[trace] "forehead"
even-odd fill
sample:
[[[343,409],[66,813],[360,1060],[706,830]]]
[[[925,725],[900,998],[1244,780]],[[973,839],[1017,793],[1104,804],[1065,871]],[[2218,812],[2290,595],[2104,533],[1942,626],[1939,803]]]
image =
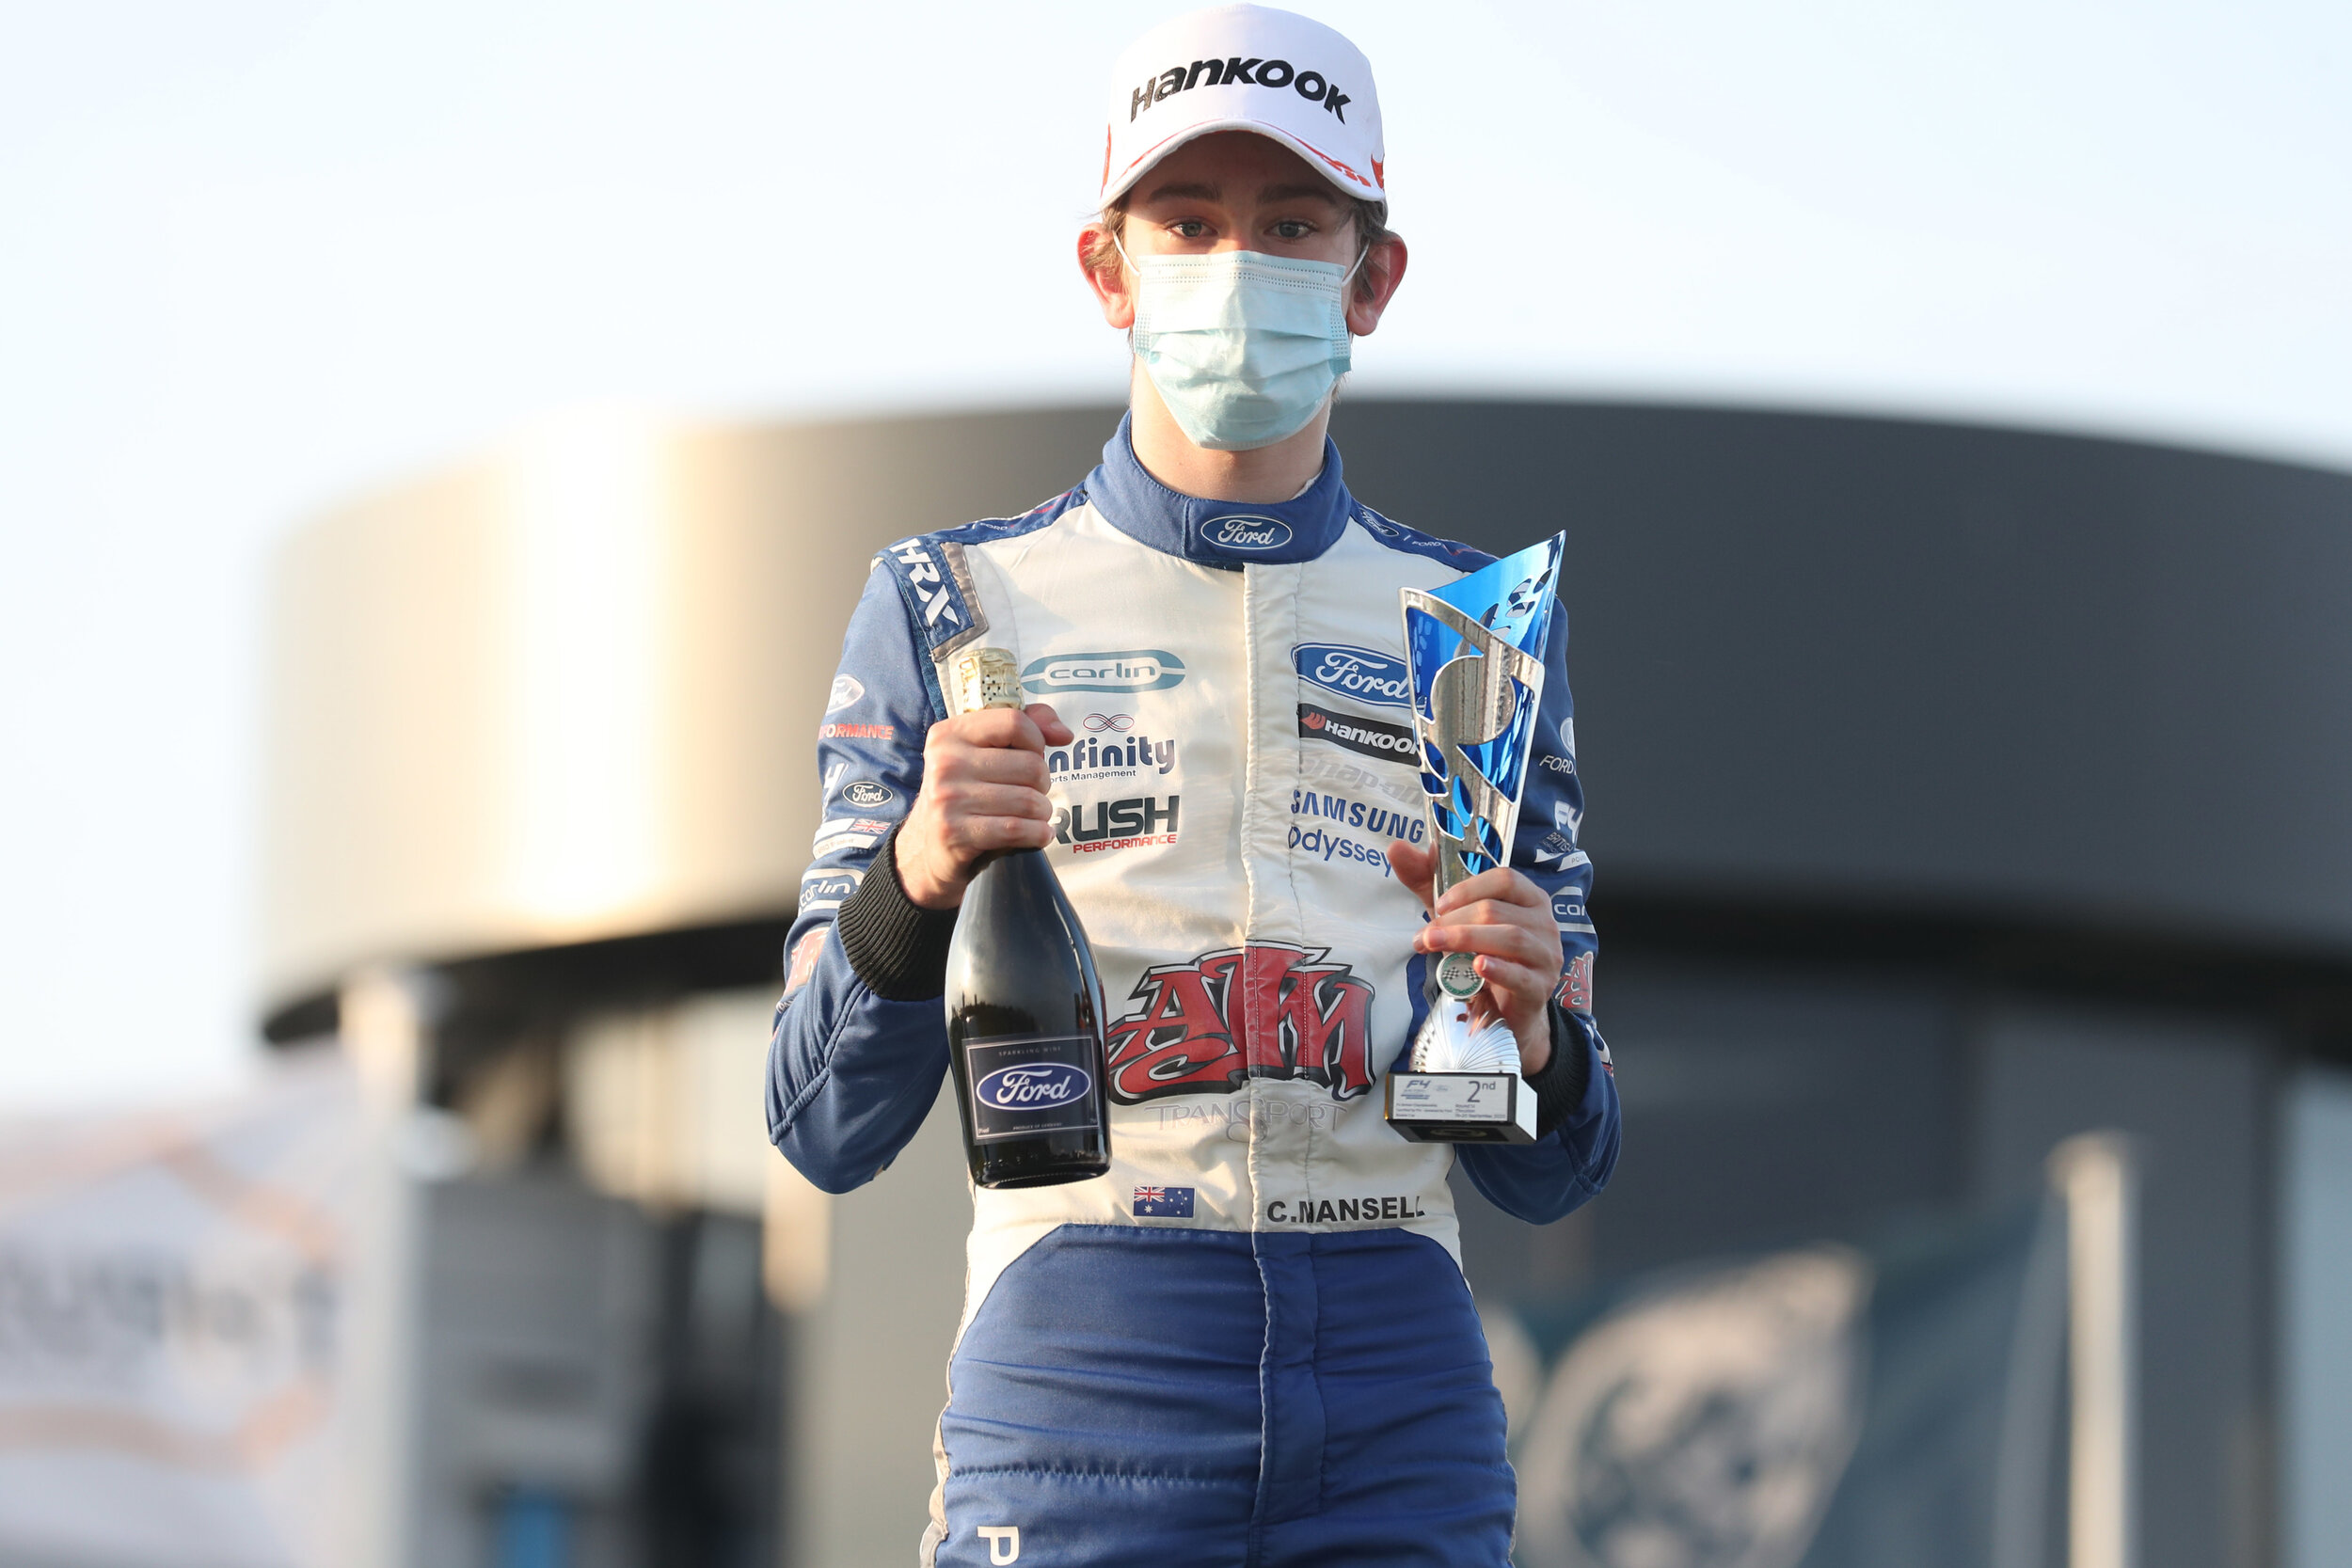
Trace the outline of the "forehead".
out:
[[[1318,197],[1337,206],[1345,198],[1304,159],[1271,138],[1248,132],[1228,131],[1200,137],[1174,150],[1152,167],[1135,187],[1136,200],[1148,203],[1163,193],[1198,197],[1213,190],[1220,199],[1253,197],[1272,187],[1295,198]]]

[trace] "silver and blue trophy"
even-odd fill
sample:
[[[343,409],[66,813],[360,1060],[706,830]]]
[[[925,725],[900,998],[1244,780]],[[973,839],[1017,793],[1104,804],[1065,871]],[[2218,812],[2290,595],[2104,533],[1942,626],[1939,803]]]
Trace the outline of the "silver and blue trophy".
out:
[[[1545,647],[1551,623],[1565,534],[1559,534],[1434,591],[1402,590],[1404,635],[1425,805],[1437,859],[1433,894],[1439,895],[1485,870],[1508,864],[1542,694]],[[1426,1142],[1534,1142],[1536,1099],[1519,1074],[1517,1038],[1500,1020],[1474,1029],[1470,1004],[1484,985],[1470,953],[1445,953],[1430,964],[1429,1012],[1406,1069],[1388,1077],[1386,1117],[1406,1138]]]

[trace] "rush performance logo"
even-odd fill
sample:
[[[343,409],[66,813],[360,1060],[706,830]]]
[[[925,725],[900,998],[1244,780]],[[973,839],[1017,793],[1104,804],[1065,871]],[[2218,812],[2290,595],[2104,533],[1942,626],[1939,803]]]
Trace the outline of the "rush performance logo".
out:
[[[1327,961],[1327,949],[1261,943],[1206,953],[1191,962],[1149,968],[1129,996],[1138,1006],[1114,1022],[1106,1034],[1111,1095],[1130,1104],[1166,1096],[1233,1093],[1251,1078],[1305,1080],[1326,1085],[1339,1101],[1367,1094],[1372,1085],[1370,1011],[1375,990],[1346,964]]]

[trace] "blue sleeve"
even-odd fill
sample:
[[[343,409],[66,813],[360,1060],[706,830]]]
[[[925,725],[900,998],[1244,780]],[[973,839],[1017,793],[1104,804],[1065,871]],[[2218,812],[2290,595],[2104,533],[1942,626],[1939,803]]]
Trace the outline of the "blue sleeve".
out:
[[[1581,1049],[1587,1056],[1583,1097],[1562,1123],[1532,1146],[1460,1146],[1456,1154],[1476,1189],[1506,1212],[1535,1224],[1559,1220],[1602,1191],[1614,1169],[1620,1143],[1620,1117],[1610,1053],[1592,1015],[1592,983],[1597,937],[1587,911],[1593,866],[1579,843],[1584,803],[1575,760],[1573,705],[1565,666],[1568,627],[1565,607],[1556,607],[1547,645],[1544,690],[1513,851],[1513,863],[1549,895],[1563,948],[1564,971],[1554,1019],[1567,1021],[1567,1038],[1555,1030],[1555,1049]]]
[[[917,1131],[939,1092],[949,1059],[941,1001],[898,1002],[876,996],[850,965],[834,923],[868,869],[883,838],[906,815],[922,783],[923,746],[930,725],[944,716],[927,650],[911,616],[901,574],[879,562],[850,618],[841,662],[817,741],[822,813],[788,942],[787,987],[775,1016],[765,1094],[770,1137],[795,1167],[824,1192],[841,1193],[862,1185],[886,1167]]]

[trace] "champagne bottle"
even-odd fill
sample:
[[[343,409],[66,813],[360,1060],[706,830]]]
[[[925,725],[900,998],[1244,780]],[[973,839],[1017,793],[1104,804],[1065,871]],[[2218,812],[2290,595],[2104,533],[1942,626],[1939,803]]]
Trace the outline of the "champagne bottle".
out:
[[[1101,990],[1086,933],[1042,850],[1007,851],[982,868],[966,889],[949,949],[945,997],[951,1061],[971,1178],[979,1187],[1012,1188],[1055,1184],[1100,1177],[1109,1166],[1108,1097]],[[1010,657],[992,648],[958,655],[953,673],[959,709],[1019,705],[1019,684]]]

